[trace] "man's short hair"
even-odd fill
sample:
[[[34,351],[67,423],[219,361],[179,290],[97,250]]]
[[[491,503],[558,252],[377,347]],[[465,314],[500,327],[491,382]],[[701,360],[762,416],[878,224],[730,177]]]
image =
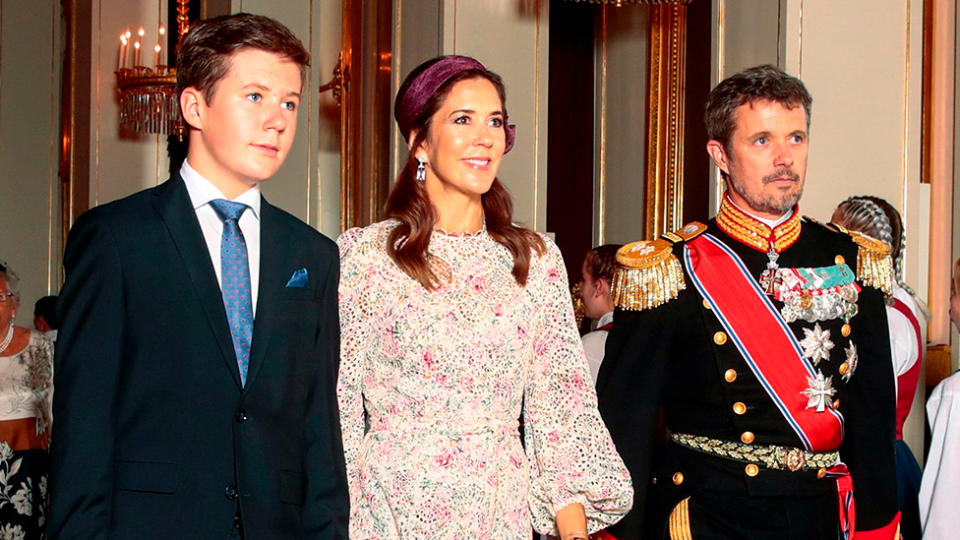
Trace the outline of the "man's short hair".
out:
[[[42,317],[47,323],[50,328],[55,330],[59,328],[59,323],[56,312],[56,308],[57,296],[46,296],[37,300],[35,304],[34,317]]]
[[[740,72],[720,82],[710,93],[706,102],[705,121],[708,140],[716,140],[723,144],[725,151],[730,152],[729,140],[735,128],[734,111],[743,104],[752,104],[759,101],[772,101],[790,109],[803,105],[806,116],[808,130],[810,126],[812,98],[802,81],[771,65],[760,65]]]
[[[193,24],[181,43],[177,59],[177,90],[178,96],[185,88],[194,87],[202,93],[206,101],[210,104],[218,84],[229,72],[231,55],[245,49],[260,50],[276,54],[297,64],[303,81],[306,67],[310,61],[310,56],[300,40],[284,25],[268,17],[246,13],[233,14],[199,21]]]
[[[585,258],[585,267],[588,273],[593,280],[603,279],[609,283],[612,282],[614,271],[616,267],[616,252],[623,245],[619,244],[606,244],[593,248],[587,252]]]

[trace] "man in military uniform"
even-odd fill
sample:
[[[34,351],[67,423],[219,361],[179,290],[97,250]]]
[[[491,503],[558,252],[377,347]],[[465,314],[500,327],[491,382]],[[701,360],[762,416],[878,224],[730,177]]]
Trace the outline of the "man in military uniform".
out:
[[[884,302],[892,278],[888,245],[801,217],[797,204],[802,193],[807,157],[811,98],[802,82],[771,66],[758,66],[728,78],[711,91],[706,108],[708,151],[727,184],[717,217],[705,225],[694,223],[654,241],[633,242],[620,250],[614,286],[617,309],[597,383],[600,411],[633,478],[636,492],[633,512],[609,531],[620,540],[669,538],[826,539],[895,539],[898,525],[894,453],[894,386]]]

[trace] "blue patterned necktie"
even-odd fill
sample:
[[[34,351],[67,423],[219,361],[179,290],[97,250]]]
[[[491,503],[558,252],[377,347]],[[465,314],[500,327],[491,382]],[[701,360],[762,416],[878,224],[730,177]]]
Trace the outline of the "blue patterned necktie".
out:
[[[242,386],[246,383],[253,327],[253,320],[249,264],[246,243],[238,223],[239,218],[249,206],[217,198],[209,203],[223,222],[223,231],[221,241],[221,288],[223,301],[228,319]]]

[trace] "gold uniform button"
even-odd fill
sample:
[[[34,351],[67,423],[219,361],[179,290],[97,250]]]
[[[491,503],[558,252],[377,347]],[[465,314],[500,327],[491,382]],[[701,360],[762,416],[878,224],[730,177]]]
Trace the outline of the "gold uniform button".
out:
[[[738,375],[737,371],[731,368],[731,369],[726,370],[724,374],[724,378],[726,382],[731,383],[735,381]]]
[[[746,413],[747,407],[743,402],[735,402],[732,407],[733,412],[738,415],[742,415]]]
[[[817,473],[817,478],[820,479],[824,478],[826,475],[826,469],[824,468],[820,468]]]
[[[753,443],[755,439],[755,435],[751,432],[750,431],[746,431],[741,434],[740,440],[745,444],[749,444]]]
[[[846,323],[842,325],[841,329],[841,333],[843,337],[848,337],[851,333],[851,326],[847,323]]]
[[[723,331],[719,331],[714,334],[713,338],[714,342],[718,345],[724,345],[727,341],[727,335]]]
[[[684,479],[684,475],[680,472],[676,472],[672,477],[672,480],[675,485],[679,485],[683,483]]]
[[[848,362],[844,362],[838,367],[838,371],[841,375],[845,375],[849,370],[849,366]]]
[[[709,310],[712,309],[710,304],[707,299],[703,299],[702,302],[702,304],[704,308]]]
[[[651,479],[651,483],[654,485],[658,484],[657,483],[657,477],[652,477]]]
[[[759,467],[755,464],[750,463],[745,468],[745,472],[747,476],[754,477],[758,475],[759,471]]]
[[[840,399],[835,399],[831,405],[831,407],[835,410],[839,408],[840,404]]]
[[[835,264],[839,265],[845,263],[845,258],[841,255],[837,254],[839,255],[836,255],[834,260]]]

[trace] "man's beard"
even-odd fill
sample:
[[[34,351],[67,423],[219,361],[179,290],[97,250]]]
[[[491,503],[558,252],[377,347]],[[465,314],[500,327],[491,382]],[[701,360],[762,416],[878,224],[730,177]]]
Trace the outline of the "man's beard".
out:
[[[802,194],[802,186],[799,175],[789,168],[782,168],[769,175],[763,177],[762,182],[765,185],[779,178],[788,177],[796,181],[799,188],[796,192],[783,192],[772,194],[761,192],[755,196],[751,194],[731,175],[730,184],[733,190],[743,198],[753,211],[782,215],[792,210],[797,205]]]

